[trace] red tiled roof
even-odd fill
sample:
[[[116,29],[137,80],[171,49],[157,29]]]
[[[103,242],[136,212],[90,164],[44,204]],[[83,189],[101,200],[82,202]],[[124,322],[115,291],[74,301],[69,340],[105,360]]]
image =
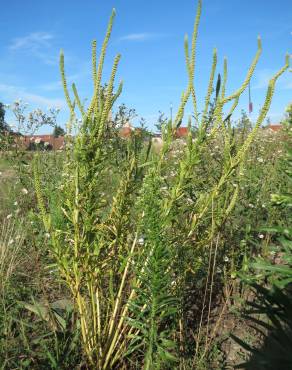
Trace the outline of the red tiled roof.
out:
[[[186,137],[188,135],[189,131],[188,127],[180,127],[176,129],[176,137],[178,138],[182,137]]]
[[[267,128],[272,130],[273,131],[278,131],[282,129],[282,125],[278,124],[270,124]]]
[[[123,138],[129,138],[132,134],[133,129],[132,128],[127,126],[122,126],[124,127],[120,128],[119,132],[119,136]]]

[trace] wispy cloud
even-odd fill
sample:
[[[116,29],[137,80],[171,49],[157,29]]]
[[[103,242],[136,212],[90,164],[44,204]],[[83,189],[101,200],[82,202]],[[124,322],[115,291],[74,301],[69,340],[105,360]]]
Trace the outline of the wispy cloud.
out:
[[[154,33],[131,33],[120,37],[119,40],[122,41],[135,41],[139,42],[146,41],[151,39],[155,39],[159,38],[163,36],[162,34]]]
[[[31,33],[26,36],[13,39],[9,47],[11,51],[12,50],[27,49],[31,50],[33,49],[37,49],[41,47],[46,47],[50,46],[50,42],[54,37],[51,33],[43,32],[34,32],[36,33]]]
[[[55,98],[51,98],[41,95],[27,92],[23,87],[5,84],[0,84],[0,90],[1,94],[7,103],[19,99],[21,99],[28,103],[44,108],[52,107],[61,108],[65,107],[65,103],[63,99]]]
[[[253,86],[251,85],[253,90],[254,89],[266,89],[270,80],[277,71],[276,70],[268,69],[262,69],[257,72],[255,76],[255,82]],[[291,73],[287,73],[280,77],[280,78],[278,82],[277,83],[277,89],[279,90],[283,90],[292,89],[292,75]]]
[[[55,37],[52,33],[46,32],[34,32],[22,37],[14,38],[11,42],[8,49],[12,52],[23,52],[28,53],[36,58],[41,59],[44,63],[49,64],[55,64],[57,61],[57,57],[52,56],[51,50],[52,42]]]

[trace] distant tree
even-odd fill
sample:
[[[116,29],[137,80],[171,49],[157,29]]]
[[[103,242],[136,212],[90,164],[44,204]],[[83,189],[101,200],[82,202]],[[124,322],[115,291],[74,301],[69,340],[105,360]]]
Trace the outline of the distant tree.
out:
[[[285,124],[288,125],[286,126],[292,125],[292,103],[291,103],[287,106],[286,110],[285,119],[280,123]]]
[[[5,121],[5,111],[4,104],[0,102],[0,132],[7,131],[9,130],[9,127]]]
[[[271,124],[271,120],[270,117],[267,117],[266,122],[266,126],[269,126]]]
[[[163,125],[167,124],[168,120],[168,119],[163,112],[159,111],[159,114],[157,122],[155,125],[156,129],[160,132],[161,132],[162,128]]]
[[[133,119],[137,117],[137,114],[135,109],[131,108],[128,108],[124,103],[119,106],[117,111],[114,116],[112,120],[113,125],[118,128],[123,126],[127,123],[131,122]]]
[[[61,126],[57,125],[54,126],[53,135],[55,137],[63,136],[65,135],[65,131]]]
[[[252,123],[247,114],[243,109],[241,112],[241,118],[239,119],[237,127],[242,130],[246,132],[252,129]]]
[[[51,108],[46,112],[45,112],[40,109],[34,109],[33,111],[27,112],[27,108],[28,104],[23,102],[21,99],[15,101],[7,107],[13,114],[15,118],[14,131],[19,134],[32,135],[36,132],[42,127],[48,125],[54,127],[56,126],[56,122],[57,116],[59,112],[59,109]]]

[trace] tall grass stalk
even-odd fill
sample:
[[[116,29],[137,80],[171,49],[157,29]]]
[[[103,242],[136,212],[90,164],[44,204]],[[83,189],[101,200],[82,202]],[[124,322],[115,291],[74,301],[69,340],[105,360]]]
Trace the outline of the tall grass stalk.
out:
[[[23,235],[18,234],[16,226],[14,221],[8,220],[4,220],[2,223],[0,233],[0,295],[4,300],[6,289],[12,277],[20,262],[20,249],[23,242]]]

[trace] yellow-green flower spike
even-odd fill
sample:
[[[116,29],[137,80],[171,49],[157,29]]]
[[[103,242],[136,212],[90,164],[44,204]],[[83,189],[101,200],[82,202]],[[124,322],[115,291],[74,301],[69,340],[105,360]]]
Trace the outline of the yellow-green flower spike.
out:
[[[221,99],[223,100],[225,96],[226,87],[227,79],[227,75],[228,71],[227,66],[227,59],[225,56],[224,60],[224,64],[223,79],[222,87],[221,92]]]
[[[106,98],[105,102],[100,123],[99,132],[99,137],[101,137],[103,131],[104,125],[108,116],[110,110],[112,106],[112,101],[113,97],[112,96],[114,80],[115,78],[118,66],[121,56],[119,53],[115,58],[110,78],[109,83],[106,90]]]
[[[233,103],[227,116],[231,116],[234,111],[236,108],[239,102],[239,100],[240,96],[239,96],[235,98]]]
[[[246,152],[254,138],[256,134],[258,129],[264,120],[270,107],[272,99],[274,93],[275,85],[277,80],[289,67],[289,55],[287,54],[285,58],[285,64],[273,77],[269,82],[265,100],[264,104],[261,110],[255,126],[251,133],[250,133],[243,146],[238,153],[235,158],[234,161],[235,164],[239,162],[242,158]]]
[[[223,102],[224,104],[234,99],[238,96],[242,94],[248,85],[253,74],[257,64],[262,51],[261,39],[258,36],[258,48],[256,54],[248,71],[245,79],[243,83],[239,89],[232,94],[225,98],[224,98]]]
[[[123,87],[123,82],[122,80],[119,84],[118,88],[114,96],[113,95],[112,104],[113,105],[120,95],[121,95]]]
[[[97,74],[96,57],[96,49],[97,47],[96,40],[93,40],[92,43],[92,74],[94,86],[96,84]]]
[[[64,63],[64,55],[63,50],[61,50],[60,55],[60,70],[63,87],[66,100],[67,103],[70,110],[71,113],[73,109],[73,105],[70,98],[67,86]]]
[[[191,70],[192,90],[193,102],[194,110],[194,114],[196,118],[197,122],[198,121],[198,117],[197,106],[196,96],[194,84],[195,67],[196,55],[196,46],[197,40],[198,30],[201,14],[202,5],[202,1],[200,0],[198,2],[197,12],[194,27],[192,38],[191,62]]]
[[[115,9],[113,9],[110,18],[106,34],[102,47],[99,61],[98,68],[97,72],[96,89],[99,90],[101,81],[102,73],[104,62],[106,51],[110,37],[112,30],[113,23],[116,13]]]
[[[85,113],[83,105],[81,103],[77,90],[75,83],[72,84],[72,89],[74,94],[75,100],[82,115],[82,118],[85,114]]]
[[[190,77],[191,73],[191,70],[189,54],[189,48],[188,39],[188,35],[186,34],[184,38],[184,45],[185,57],[187,69],[187,71]]]
[[[196,52],[196,44],[197,40],[198,30],[201,14],[202,5],[202,1],[200,0],[198,2],[197,12],[195,20],[193,33],[192,38],[192,43],[191,58],[192,76],[192,80],[194,77],[195,64]]]
[[[205,106],[203,114],[202,122],[205,121],[207,115],[210,102],[211,95],[212,95],[214,79],[217,63],[217,50],[215,47],[213,50],[213,57],[211,71],[208,85],[207,94],[205,100]]]

